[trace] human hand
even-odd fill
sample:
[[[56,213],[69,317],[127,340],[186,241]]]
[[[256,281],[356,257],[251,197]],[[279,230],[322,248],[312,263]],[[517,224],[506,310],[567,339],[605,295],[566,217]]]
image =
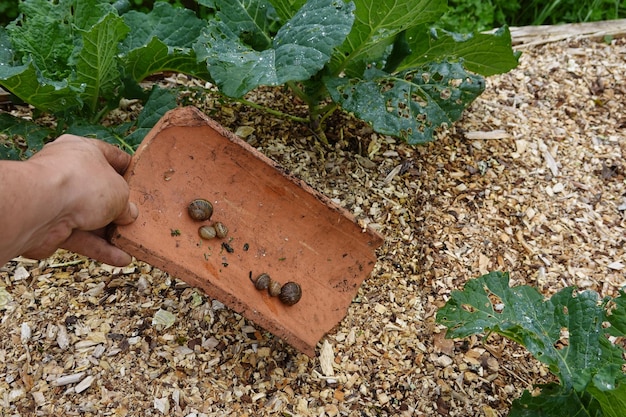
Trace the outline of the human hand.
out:
[[[34,258],[41,258],[49,256],[58,248],[64,248],[112,265],[122,266],[131,263],[131,256],[108,242],[105,235],[106,227],[112,223],[123,225],[133,222],[138,217],[138,210],[135,204],[129,202],[129,190],[128,185],[122,176],[130,162],[131,156],[116,147],[101,141],[70,135],[63,135],[45,147],[26,162],[37,166],[42,173],[47,173],[55,180],[52,185],[54,192],[52,205],[61,209],[56,215],[42,226],[23,255]],[[48,209],[48,202],[41,201],[41,205]]]

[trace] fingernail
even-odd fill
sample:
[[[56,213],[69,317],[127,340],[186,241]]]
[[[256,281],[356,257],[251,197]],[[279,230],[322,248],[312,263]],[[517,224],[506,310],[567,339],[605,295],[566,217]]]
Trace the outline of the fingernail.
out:
[[[138,207],[133,203],[131,201],[130,206],[130,213],[132,218],[135,219],[138,217],[139,213]]]

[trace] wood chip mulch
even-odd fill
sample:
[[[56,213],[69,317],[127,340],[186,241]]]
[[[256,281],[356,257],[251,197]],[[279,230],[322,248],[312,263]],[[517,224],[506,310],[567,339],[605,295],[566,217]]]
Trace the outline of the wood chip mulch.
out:
[[[345,116],[335,118],[328,134],[335,144],[329,148],[318,146],[307,128],[207,94],[191,94],[184,100],[192,102],[316,188],[353,212],[363,225],[370,224],[387,236],[375,270],[360,289],[344,320],[320,342],[317,357],[310,359],[221,304],[163,272],[139,262],[125,268],[114,268],[62,251],[41,262],[18,258],[0,268],[0,416],[261,416],[506,416],[512,400],[534,384],[551,381],[550,373],[519,346],[496,336],[449,340],[434,320],[437,309],[470,279],[493,270],[511,271],[512,285],[533,284],[547,296],[570,284],[614,297],[626,283],[626,39],[603,42],[577,38],[525,49],[518,69],[489,79],[486,91],[454,126],[440,132],[438,141],[416,148],[373,132],[366,126]],[[247,98],[300,115],[305,109],[279,89],[261,89]]]

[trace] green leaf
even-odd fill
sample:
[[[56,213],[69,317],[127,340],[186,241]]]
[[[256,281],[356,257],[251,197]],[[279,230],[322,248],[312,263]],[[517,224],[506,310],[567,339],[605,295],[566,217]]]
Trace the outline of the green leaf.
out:
[[[139,115],[137,121],[136,130],[125,139],[125,143],[135,149],[141,143],[145,136],[157,122],[167,111],[171,110],[177,106],[176,95],[171,89],[162,89],[155,85],[142,111]]]
[[[411,50],[410,46],[407,41],[406,36],[406,30],[396,35],[395,39],[391,48],[391,52],[389,54],[385,59],[385,65],[383,71],[390,73],[394,72],[405,58],[411,54]]]
[[[333,55],[330,67],[330,72],[335,75],[345,72],[349,77],[360,77],[368,64],[382,61],[388,52],[387,48],[394,43],[396,35],[413,26],[434,22],[446,12],[447,5],[445,0],[399,0],[391,1],[369,0],[356,0],[356,18],[351,31],[345,41]]]
[[[203,79],[210,79],[206,66],[198,62],[192,48],[193,44],[207,25],[205,21],[198,19],[191,10],[175,8],[166,2],[157,2],[150,13],[146,14],[136,11],[130,11],[123,16],[125,23],[133,29],[124,40],[120,47],[125,75],[138,82],[152,74],[165,71],[172,71],[192,74]]]
[[[126,25],[132,29],[120,45],[120,53],[126,54],[134,50],[142,48],[149,44],[154,38],[158,38],[161,42],[170,48],[191,49],[195,41],[207,25],[205,21],[196,17],[192,10],[176,8],[166,2],[156,2],[153,9],[148,14],[132,10],[122,16]]]
[[[122,58],[125,62],[124,68],[130,77],[135,81],[140,82],[148,76],[159,72],[170,71],[191,74],[201,79],[210,80],[210,75],[207,69],[206,65],[199,64],[192,50],[183,50],[170,48],[157,37],[153,37],[149,43],[143,47],[135,49]]]
[[[65,133],[91,138],[98,139],[114,145],[120,145],[120,135],[116,133],[115,129],[97,124],[89,122],[83,119],[77,119],[72,122],[65,131]]]
[[[9,35],[4,27],[0,27],[0,67],[11,65],[16,65],[14,54],[13,46],[11,41]]]
[[[624,290],[620,290],[619,294],[620,295],[613,300],[614,306],[610,311],[605,318],[605,321],[609,322],[611,326],[608,330],[611,335],[621,337],[626,337],[626,293]]]
[[[20,4],[22,16],[7,27],[11,45],[12,65],[0,65],[0,83],[18,97],[41,110],[57,113],[79,112],[86,102],[90,111],[95,112],[100,95],[112,94],[116,86],[117,67],[114,61],[118,42],[128,29],[120,26],[115,10],[107,0],[86,0],[79,2],[64,0],[53,2],[42,0],[27,0]],[[6,39],[0,39],[6,45]]]
[[[567,390],[563,387],[557,384],[547,384],[539,387],[540,391],[539,395],[533,396],[529,391],[524,391],[523,395],[518,399],[514,400],[508,417],[561,417],[565,416],[572,417],[602,417],[603,415],[600,405],[593,397],[586,393],[582,395],[572,390]]]
[[[600,405],[604,417],[622,417],[626,415],[626,381],[622,381],[617,387],[610,391],[598,389],[594,384],[587,387],[587,391]]]
[[[52,130],[38,125],[31,121],[13,116],[6,113],[0,113],[0,132],[9,136],[10,140],[6,143],[0,143],[0,159],[11,159],[15,160],[28,158],[35,152],[42,148],[46,138],[52,135]],[[26,146],[25,153],[15,142],[12,138],[20,137],[24,142]]]
[[[150,95],[136,121],[116,128],[109,128],[96,124],[86,122],[83,120],[77,120],[69,126],[66,132],[77,135],[88,137],[96,138],[115,145],[130,153],[134,152],[145,136],[161,117],[168,111],[176,107],[177,105],[175,93],[168,89],[162,89],[155,86],[151,91]],[[134,129],[132,133],[126,135],[130,129]]]
[[[21,65],[17,58],[21,53],[15,50],[9,31],[0,26],[0,85],[22,100],[42,110],[56,112],[81,104],[80,100],[69,86],[66,80],[57,81],[46,78],[42,73],[37,64],[33,62],[30,54],[24,57],[25,63]],[[22,48],[27,47],[26,53],[31,51],[26,40],[30,34],[30,30],[20,30],[12,32],[20,35],[17,45]]]
[[[548,365],[550,370],[558,377],[565,389],[573,389],[581,392],[592,382],[598,389],[608,391],[615,388],[622,377],[621,369],[624,364],[623,350],[608,340],[602,325],[605,314],[606,303],[599,303],[597,293],[590,291],[575,293],[573,288],[565,288],[554,295],[550,300],[544,301],[536,289],[526,286],[509,288],[508,274],[494,272],[467,283],[463,291],[454,291],[450,299],[437,315],[437,322],[449,328],[448,337],[462,337],[486,331],[492,331],[514,340],[524,346],[539,360]],[[561,329],[567,330],[569,336],[561,341]],[[501,308],[496,311],[494,304],[500,304]]]
[[[60,112],[81,104],[82,103],[75,89],[69,86],[66,81],[55,81],[45,78],[36,66],[32,61],[28,61],[26,65],[16,66],[0,65],[0,85],[22,100],[32,105],[41,110],[55,112]]]
[[[282,22],[285,22],[295,15],[295,14],[306,2],[306,0],[268,0],[273,6]]]
[[[239,29],[229,27],[226,22],[212,20],[208,33],[202,36],[194,48],[199,59],[207,61],[210,74],[225,95],[239,98],[252,89],[262,85],[279,85],[292,81],[307,80],[321,70],[329,60],[333,49],[342,42],[349,31],[353,20],[353,3],[345,3],[341,0],[310,0],[279,30],[272,42],[272,47],[262,51],[258,51],[243,43],[237,35]]]
[[[70,62],[76,66],[76,78],[72,80],[72,84],[76,90],[81,91],[80,96],[92,114],[96,112],[101,98],[113,96],[115,89],[121,85],[119,69],[116,60],[119,43],[126,35],[130,29],[119,16],[112,13],[106,16],[87,31],[82,34],[82,46]]]
[[[82,30],[88,30],[99,22],[102,18],[108,14],[119,14],[116,8],[107,0],[76,0],[71,2],[70,13],[73,9],[73,25]]]
[[[434,130],[443,124],[450,124],[459,119],[465,107],[481,94],[484,88],[484,81],[481,77],[467,73],[459,63],[429,63],[422,67],[392,75],[372,68],[366,72],[364,79],[328,78],[325,82],[332,99],[344,109],[371,124],[377,132],[401,137],[413,145],[432,141]]]
[[[397,69],[402,70],[417,66],[423,65],[428,62],[449,59],[462,59],[465,68],[473,72],[486,76],[507,72],[517,67],[519,55],[512,50],[510,32],[508,27],[501,28],[492,34],[477,34],[461,35],[434,29],[429,31],[426,26],[422,25],[411,29],[407,33],[407,42],[412,51]]]
[[[57,3],[44,0],[27,0],[19,5],[22,14],[18,19],[7,26],[7,30],[13,42],[13,46],[18,53],[17,57],[25,62],[32,60],[44,78],[52,79],[57,81],[62,80],[71,75],[71,69],[68,64],[68,60],[73,50],[72,42],[59,42],[61,39],[74,39],[74,30],[70,23],[73,20],[71,16],[71,0],[61,0]]]
[[[272,43],[272,37],[275,33],[278,25],[278,16],[272,5],[267,0],[216,0],[216,4],[220,10],[215,15],[238,35],[242,39],[244,43],[250,46],[255,50],[260,51],[271,47]]]

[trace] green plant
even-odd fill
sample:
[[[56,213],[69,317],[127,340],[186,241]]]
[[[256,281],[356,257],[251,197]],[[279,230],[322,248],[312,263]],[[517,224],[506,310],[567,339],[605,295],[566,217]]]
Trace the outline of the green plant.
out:
[[[0,85],[36,109],[54,114],[58,120],[57,131],[96,136],[107,141],[118,143],[131,152],[154,122],[168,109],[175,105],[175,96],[171,91],[156,89],[149,95],[138,84],[148,75],[165,71],[186,73],[217,84],[223,94],[256,107],[241,97],[260,85],[286,85],[309,106],[310,118],[287,117],[309,123],[324,141],[324,125],[329,115],[340,107],[370,123],[377,132],[405,138],[411,145],[431,141],[436,127],[456,121],[464,110],[484,89],[484,76],[508,71],[518,64],[518,56],[511,48],[510,35],[506,27],[492,35],[459,35],[429,28],[446,10],[445,0],[354,0],[199,0],[209,19],[198,19],[192,11],[157,2],[149,14],[129,9],[127,0],[112,4],[104,0],[28,0],[20,4],[22,15],[0,33]],[[108,128],[98,125],[102,119],[122,98],[138,98],[146,101],[144,111],[136,122]],[[7,116],[0,118],[0,131],[12,133],[27,131]],[[0,150],[5,157],[20,153],[14,148]],[[28,138],[28,147],[40,143]],[[37,138],[48,131],[39,129]]]
[[[339,107],[370,123],[376,131],[404,138],[412,145],[432,140],[434,130],[442,124],[449,124],[458,119],[463,111],[484,89],[484,76],[508,71],[516,66],[518,57],[511,48],[509,31],[505,28],[493,35],[461,36],[429,28],[446,10],[445,0],[356,0],[349,2],[336,0],[199,0],[203,4],[217,9],[216,18],[194,46],[198,58],[206,60],[208,71],[223,93],[236,98],[261,85],[286,85],[309,106],[309,121],[324,141],[324,121]]]
[[[0,0],[0,26],[8,24],[12,20],[16,18],[18,13],[18,0]]]
[[[538,395],[525,391],[522,397],[513,401],[509,416],[515,417],[538,416],[605,416],[616,417],[626,415],[626,376],[623,371],[626,363],[624,359],[624,338],[626,334],[626,292],[620,291],[619,297],[600,300],[598,294],[592,291],[577,292],[573,287],[565,288],[547,300],[534,288],[527,286],[509,287],[509,276],[505,273],[493,272],[466,283],[464,291],[453,291],[450,300],[437,312],[437,322],[449,328],[446,337],[459,338],[488,331],[504,336],[524,346],[537,359],[546,365],[560,382],[540,386]]]
[[[458,31],[480,31],[487,30],[504,25],[518,26],[586,22],[617,19],[626,17],[626,2],[622,0],[516,0],[512,1],[506,0],[449,0],[449,9],[438,24],[443,29]]]
[[[533,25],[566,23],[596,21],[615,19],[626,17],[626,3],[622,0],[552,0],[547,2],[538,0],[527,0],[521,2],[521,13],[516,17],[522,22],[528,22]]]
[[[449,8],[438,23],[443,29],[461,32],[484,31],[507,24],[512,24],[516,15],[522,6],[519,1],[502,0],[451,0],[448,2]]]
[[[128,151],[132,152],[148,130],[166,111],[176,106],[176,97],[172,91],[156,88],[146,92],[138,83],[150,74],[171,70],[194,73],[207,77],[205,66],[198,63],[191,48],[192,43],[205,25],[204,21],[197,18],[191,11],[174,8],[166,3],[158,3],[148,15],[135,11],[129,11],[120,16],[128,7],[128,3],[91,0],[61,0],[55,3],[44,0],[27,0],[20,4],[21,17],[4,28],[0,28],[0,85],[37,110],[53,114],[57,121],[57,130],[31,126],[26,121],[4,114],[0,115],[0,131],[28,138],[27,154],[43,145],[43,138],[62,131],[91,136],[122,145]],[[136,121],[112,127],[104,127],[99,123],[111,110],[118,107],[121,98],[143,100],[146,105]],[[21,157],[20,147],[0,147],[0,157]],[[34,138],[22,134],[35,132]]]

